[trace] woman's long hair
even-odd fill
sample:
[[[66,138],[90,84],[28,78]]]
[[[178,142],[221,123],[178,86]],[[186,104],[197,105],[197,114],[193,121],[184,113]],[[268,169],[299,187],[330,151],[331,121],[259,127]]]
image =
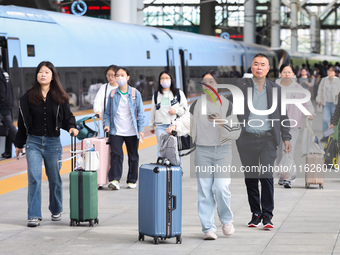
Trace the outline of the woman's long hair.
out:
[[[160,79],[161,77],[164,73],[170,76],[171,83],[170,87],[171,93],[172,91],[174,98],[177,94],[177,91],[175,79],[173,77],[170,72],[166,71],[162,71],[159,76],[158,83],[158,92],[162,94],[163,96],[163,88],[160,83]]]
[[[35,73],[35,82],[28,94],[28,98],[29,102],[35,105],[38,105],[42,103],[43,97],[41,87],[37,79],[37,76],[40,70],[44,65],[52,71],[52,79],[50,85],[50,90],[53,101],[57,104],[60,105],[69,101],[69,97],[67,93],[64,89],[60,81],[58,73],[55,67],[51,62],[47,61],[42,61],[37,67]]]

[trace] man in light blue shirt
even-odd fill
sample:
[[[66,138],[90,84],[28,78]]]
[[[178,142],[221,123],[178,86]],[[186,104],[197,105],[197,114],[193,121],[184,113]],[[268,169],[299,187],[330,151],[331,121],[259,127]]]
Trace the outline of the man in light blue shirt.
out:
[[[266,79],[266,76],[270,69],[269,61],[266,55],[262,54],[257,54],[254,58],[251,67],[253,75],[252,79],[247,78],[238,80],[237,85],[243,91],[245,113],[237,116],[241,123],[247,123],[242,128],[242,132],[240,137],[236,142],[245,175],[245,183],[247,188],[248,200],[252,214],[252,218],[247,227],[258,227],[262,222],[265,229],[273,228],[274,226],[271,220],[273,216],[274,204],[274,192],[272,167],[277,156],[276,151],[281,139],[283,140],[286,152],[290,154],[291,148],[290,140],[291,136],[289,133],[290,128],[280,123],[289,123],[287,115],[281,115],[281,89],[278,85]],[[248,97],[252,97],[249,103],[253,105],[252,111],[259,110],[267,110],[276,104],[276,108],[268,115],[261,115],[252,113],[248,107]],[[261,182],[261,194],[259,190],[259,182]],[[248,91],[252,91],[252,95],[248,94]],[[273,93],[275,88],[278,93]]]

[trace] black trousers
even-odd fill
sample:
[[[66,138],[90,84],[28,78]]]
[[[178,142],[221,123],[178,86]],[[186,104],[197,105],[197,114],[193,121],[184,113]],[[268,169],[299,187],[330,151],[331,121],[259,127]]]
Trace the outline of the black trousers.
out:
[[[277,156],[277,150],[273,136],[269,137],[254,138],[244,133],[237,141],[237,146],[241,161],[245,176],[245,180],[250,208],[252,213],[254,213],[269,217],[273,217],[274,201],[273,171],[274,162]],[[259,189],[259,181],[261,184],[261,195]]]
[[[123,158],[124,158],[122,146],[124,141],[125,142],[128,154],[128,167],[129,167],[127,179],[127,183],[136,183],[138,178],[138,172],[139,156],[138,151],[139,139],[137,139],[137,136],[126,136],[128,137],[114,135],[110,135],[109,140],[110,138],[111,158],[111,166],[109,172],[109,181],[117,180],[118,182],[121,179],[123,170]]]
[[[9,114],[2,114],[2,119],[4,123],[8,126],[9,130],[9,132],[7,136],[6,137],[5,153],[7,154],[11,154],[12,152],[12,143],[14,143],[17,131],[17,130],[14,125],[13,122],[12,118],[12,114],[11,113]]]

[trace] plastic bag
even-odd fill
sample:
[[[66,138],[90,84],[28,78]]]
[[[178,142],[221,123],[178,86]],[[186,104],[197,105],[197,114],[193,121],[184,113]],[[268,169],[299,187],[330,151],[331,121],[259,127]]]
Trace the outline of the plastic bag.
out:
[[[278,175],[280,179],[288,179],[293,175],[295,174],[295,164],[291,153],[284,153],[277,167],[278,171]]]
[[[316,107],[316,112],[321,112],[322,114],[323,110],[323,106],[318,104]]]

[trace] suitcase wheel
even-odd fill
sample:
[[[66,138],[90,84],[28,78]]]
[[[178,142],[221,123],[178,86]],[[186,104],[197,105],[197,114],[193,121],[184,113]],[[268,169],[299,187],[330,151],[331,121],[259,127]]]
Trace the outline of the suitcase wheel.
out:
[[[138,237],[139,241],[144,241],[144,235],[140,233],[139,234],[139,239]]]
[[[182,239],[181,236],[176,236],[176,244],[181,244],[182,243]]]
[[[95,222],[94,220],[90,220],[89,223],[89,227],[93,227]]]
[[[158,237],[154,237],[153,242],[153,244],[159,244],[159,238]]]
[[[76,220],[72,220],[71,219],[70,224],[71,227],[76,225],[77,223],[77,221]]]

